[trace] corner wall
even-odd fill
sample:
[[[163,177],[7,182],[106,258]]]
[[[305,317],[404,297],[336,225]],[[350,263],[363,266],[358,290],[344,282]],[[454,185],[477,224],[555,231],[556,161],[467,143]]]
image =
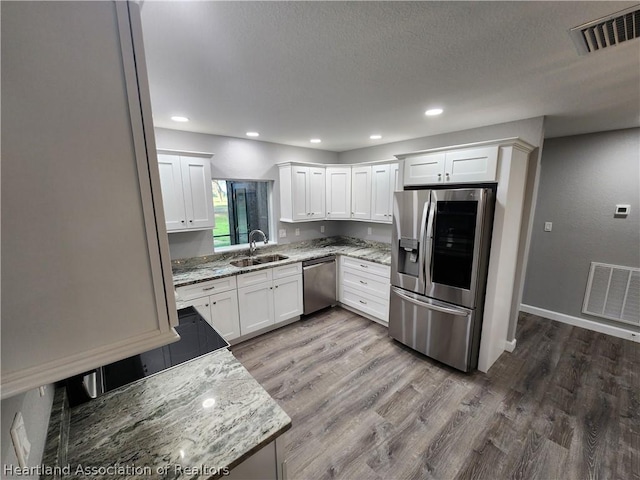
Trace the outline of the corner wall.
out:
[[[4,466],[8,465],[19,466],[17,458],[11,438],[10,431],[16,413],[21,412],[23,417],[28,438],[31,444],[31,450],[28,461],[28,466],[36,466],[40,464],[43,455],[54,393],[54,384],[46,386],[44,397],[40,397],[39,388],[5,399],[0,403],[1,417],[0,425],[1,431],[0,439],[2,464],[0,468],[0,472],[3,472],[0,476],[4,478]],[[26,479],[38,479],[37,475],[32,476],[28,475],[19,477]]]
[[[634,267],[640,267],[640,128],[550,139],[546,139],[542,156],[540,178],[528,264],[522,301],[522,305],[605,324],[614,324],[604,319],[583,314],[581,310],[591,261]],[[615,204],[631,204],[630,215],[626,218],[614,218]],[[544,232],[544,222],[553,222],[552,232]]]
[[[376,161],[395,160],[395,155],[411,152],[489,140],[518,137],[536,147],[540,147],[543,134],[544,117],[537,117],[533,118],[461,131],[423,137],[338,153],[338,163],[347,164]],[[348,228],[348,236],[366,239],[373,239],[387,243],[391,243],[391,228],[386,229],[380,229],[379,224],[363,222],[354,222]],[[367,234],[369,226],[374,229],[375,237]]]
[[[274,240],[281,229],[286,231],[286,237],[277,239],[279,243],[289,243],[339,234],[334,222],[283,223],[279,221],[280,215],[280,194],[277,182],[279,175],[277,163],[290,161],[324,163],[338,163],[338,155],[334,152],[290,146],[254,140],[157,128],[155,132],[157,148],[179,150],[208,152],[215,153],[211,161],[213,178],[225,179],[268,180],[276,182],[272,197],[275,232],[271,232],[271,236]],[[185,258],[213,254],[211,234],[209,230],[196,232],[169,233],[171,259]],[[320,233],[321,225],[325,225],[325,233]],[[294,235],[297,228],[300,235]]]

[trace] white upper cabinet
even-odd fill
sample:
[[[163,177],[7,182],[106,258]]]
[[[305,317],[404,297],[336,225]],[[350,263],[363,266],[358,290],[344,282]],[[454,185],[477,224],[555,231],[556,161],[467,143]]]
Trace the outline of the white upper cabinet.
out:
[[[496,181],[498,150],[497,146],[490,147],[486,147],[465,149],[458,151],[447,152],[445,164],[445,182],[458,183]]]
[[[299,165],[287,163],[279,165],[281,217],[280,221],[287,222],[325,220],[325,195],[326,191],[325,178],[325,168],[320,166]]]
[[[381,222],[392,223],[393,193],[402,188],[398,186],[399,165],[396,162],[392,164],[381,164],[372,166],[371,207],[371,220]]]
[[[326,167],[326,219],[349,219],[351,216],[351,167]]]
[[[351,209],[351,219],[371,219],[371,166],[358,166],[356,167],[352,167],[352,186]]]
[[[133,2],[7,2],[2,4],[2,110],[2,188],[2,328],[1,365],[2,397],[8,397],[176,341],[177,315],[163,210],[159,176],[142,39],[139,5]],[[178,174],[164,171],[168,179]]]
[[[457,183],[492,182],[496,181],[498,154],[498,145],[458,149],[445,152],[423,153],[398,157],[404,159],[404,186],[410,186]]]
[[[210,160],[206,158],[160,153],[158,159],[166,224],[167,231],[178,231],[210,229],[214,228],[215,222],[212,193]]]
[[[443,183],[445,167],[445,153],[433,153],[406,157],[404,165],[404,185],[425,185]]]

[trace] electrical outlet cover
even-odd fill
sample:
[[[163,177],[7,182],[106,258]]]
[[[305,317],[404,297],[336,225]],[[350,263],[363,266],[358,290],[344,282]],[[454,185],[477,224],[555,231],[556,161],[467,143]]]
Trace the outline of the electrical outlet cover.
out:
[[[31,448],[31,444],[28,440],[23,418],[21,412],[18,412],[15,417],[12,426],[10,430],[11,436],[18,461],[20,467],[23,468],[27,467],[27,463]]]
[[[323,225],[321,226],[320,227],[320,233],[324,233],[325,231],[325,226]]]
[[[297,228],[295,230],[295,236],[299,236],[300,234],[300,230],[301,229]]]
[[[287,229],[280,229],[279,232],[279,237],[281,238],[285,238],[287,233],[286,230]]]

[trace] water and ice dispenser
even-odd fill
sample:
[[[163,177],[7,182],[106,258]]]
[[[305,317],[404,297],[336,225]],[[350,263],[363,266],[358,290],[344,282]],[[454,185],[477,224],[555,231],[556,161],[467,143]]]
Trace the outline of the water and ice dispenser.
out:
[[[420,264],[419,259],[420,240],[413,238],[400,238],[398,242],[398,263],[397,268],[399,273],[416,277],[419,277],[419,268]]]

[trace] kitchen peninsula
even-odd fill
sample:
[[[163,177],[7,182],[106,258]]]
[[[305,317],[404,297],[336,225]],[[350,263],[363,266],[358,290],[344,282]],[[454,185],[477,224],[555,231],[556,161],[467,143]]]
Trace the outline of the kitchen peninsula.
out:
[[[48,442],[43,464],[48,467],[65,468],[62,478],[85,478],[96,469],[107,469],[105,478],[119,478],[117,469],[127,469],[127,478],[156,478],[178,478],[207,479],[226,474],[262,448],[275,450],[273,441],[291,427],[291,419],[226,348],[203,356],[117,389],[103,396],[65,412],[63,391],[59,391],[50,426]],[[41,478],[61,478],[54,475]]]

